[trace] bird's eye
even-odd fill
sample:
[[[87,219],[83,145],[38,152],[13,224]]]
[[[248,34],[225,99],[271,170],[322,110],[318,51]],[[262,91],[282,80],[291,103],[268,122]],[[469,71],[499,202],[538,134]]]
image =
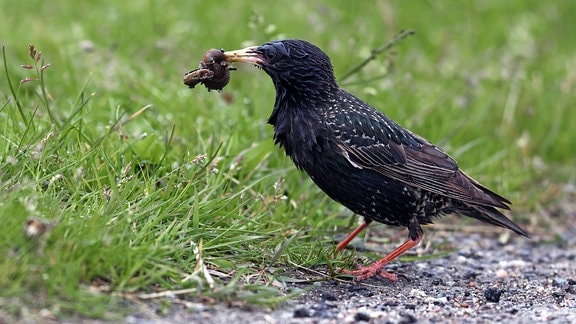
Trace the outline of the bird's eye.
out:
[[[266,59],[269,61],[273,61],[277,56],[275,52],[271,51],[266,51],[264,55],[265,55]]]

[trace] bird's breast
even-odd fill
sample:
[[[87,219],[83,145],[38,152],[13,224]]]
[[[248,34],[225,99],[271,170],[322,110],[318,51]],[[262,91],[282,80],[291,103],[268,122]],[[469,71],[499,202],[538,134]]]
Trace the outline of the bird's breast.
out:
[[[319,121],[319,117],[315,115],[313,111],[307,111],[303,109],[293,109],[286,109],[278,110],[273,121],[275,142],[285,149],[286,154],[290,157],[298,168],[307,171],[314,167],[315,160],[327,149],[329,139],[335,135],[328,133]]]

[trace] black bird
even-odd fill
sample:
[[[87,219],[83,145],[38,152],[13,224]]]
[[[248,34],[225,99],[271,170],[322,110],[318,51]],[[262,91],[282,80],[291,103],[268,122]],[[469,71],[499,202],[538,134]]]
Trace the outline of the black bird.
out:
[[[305,171],[318,186],[330,197],[364,218],[364,223],[355,230],[343,241],[337,245],[337,252],[343,250],[352,239],[373,221],[395,226],[407,227],[409,232],[407,241],[384,258],[367,267],[358,270],[342,272],[356,276],[355,280],[363,280],[377,274],[396,281],[396,275],[382,271],[386,264],[420,242],[423,236],[422,224],[431,224],[433,218],[442,214],[455,213],[475,218],[484,222],[507,228],[525,237],[528,233],[495,208],[509,209],[510,201],[486,188],[462,172],[451,157],[425,139],[405,129],[376,109],[338,86],[329,57],[315,45],[302,40],[279,40],[252,47],[224,52],[224,61],[228,63],[237,62],[251,63],[262,69],[271,77],[276,89],[276,100],[268,123],[274,126],[274,138],[276,143],[283,147],[298,168]]]

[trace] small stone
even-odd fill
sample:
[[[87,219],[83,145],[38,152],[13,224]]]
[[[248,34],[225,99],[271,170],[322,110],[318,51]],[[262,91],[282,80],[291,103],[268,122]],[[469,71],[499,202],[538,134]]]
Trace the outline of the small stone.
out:
[[[504,268],[508,268],[512,267],[517,268],[524,267],[528,266],[528,262],[527,262],[523,260],[512,260],[510,261],[502,261],[498,262],[499,266]]]
[[[484,296],[488,302],[493,302],[498,303],[500,299],[500,297],[503,292],[502,290],[496,288],[490,287],[491,288],[487,288],[484,292]]]
[[[473,271],[469,270],[470,271],[467,271],[463,274],[463,278],[466,279],[475,279],[478,275],[479,274]]]
[[[466,257],[460,255],[460,256],[457,257],[456,262],[461,263],[459,264],[463,264],[469,261],[468,260]]]
[[[348,291],[364,297],[370,297],[374,294],[371,291],[363,287],[356,286],[352,286],[348,288]]]
[[[385,301],[382,305],[382,307],[386,307],[387,306],[391,307],[395,307],[399,305],[398,302],[392,301]]]
[[[557,303],[560,303],[564,301],[565,296],[566,295],[560,292],[553,292],[552,295],[552,297],[554,297]]]
[[[327,301],[336,301],[339,299],[334,295],[329,293],[325,293],[327,294],[324,294],[324,299]]]
[[[506,277],[509,275],[507,271],[503,269],[498,269],[495,274],[496,274],[496,277],[501,277],[499,278]]]
[[[310,315],[310,317],[324,318],[329,316],[330,309],[335,308],[335,307],[336,306],[327,304],[322,301],[321,302],[317,304],[312,307],[313,311],[313,315]]]
[[[442,306],[448,303],[448,299],[445,297],[439,297],[441,298],[436,298],[433,302],[435,305]]]
[[[567,280],[563,278],[558,277],[554,277],[552,280],[552,284],[554,287],[558,287],[562,288],[563,287],[567,284]]]
[[[409,324],[416,323],[417,321],[417,320],[413,315],[409,314],[402,314],[402,316],[399,321],[398,323],[405,324]]]
[[[371,318],[370,315],[363,312],[357,312],[354,317],[354,320],[358,322],[362,321],[369,322]]]
[[[303,318],[310,317],[310,313],[308,309],[304,308],[299,308],[295,310],[294,311],[294,318]]]
[[[412,289],[409,294],[410,296],[415,297],[426,297],[426,293],[422,290],[416,289]]]
[[[422,272],[421,272],[423,276],[431,278],[435,277],[436,275],[433,271],[427,270],[422,270]]]
[[[416,309],[416,305],[414,304],[406,304],[403,306],[407,309],[411,309],[412,310]]]

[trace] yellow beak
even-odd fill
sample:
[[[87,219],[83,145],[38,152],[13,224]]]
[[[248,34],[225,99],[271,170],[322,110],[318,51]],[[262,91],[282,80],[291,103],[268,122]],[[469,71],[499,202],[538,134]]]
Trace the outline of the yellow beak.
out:
[[[255,51],[259,46],[252,46],[246,48],[237,50],[227,51],[223,53],[225,61],[230,63],[234,62],[249,63],[254,64],[260,66],[264,63],[264,59],[262,55]]]

